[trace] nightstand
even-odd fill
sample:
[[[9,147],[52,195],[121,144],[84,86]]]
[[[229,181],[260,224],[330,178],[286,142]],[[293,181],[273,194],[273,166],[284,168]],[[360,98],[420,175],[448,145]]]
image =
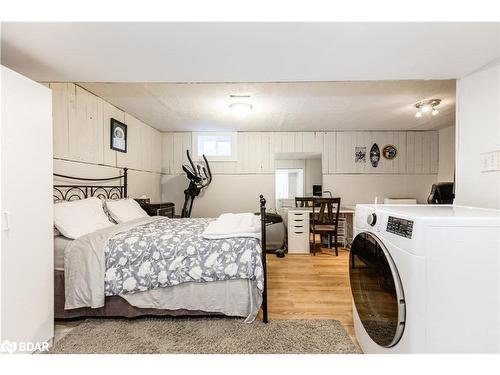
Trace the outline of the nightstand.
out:
[[[163,216],[167,217],[174,218],[175,210],[175,205],[171,202],[151,203],[149,199],[136,199],[140,206],[147,212],[149,216]]]

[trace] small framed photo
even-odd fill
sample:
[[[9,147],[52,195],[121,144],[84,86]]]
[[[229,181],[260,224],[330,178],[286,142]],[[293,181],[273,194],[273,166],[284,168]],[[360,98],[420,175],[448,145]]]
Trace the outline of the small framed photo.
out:
[[[110,138],[111,142],[110,147],[114,150],[125,153],[127,152],[127,125],[111,117],[111,134]]]

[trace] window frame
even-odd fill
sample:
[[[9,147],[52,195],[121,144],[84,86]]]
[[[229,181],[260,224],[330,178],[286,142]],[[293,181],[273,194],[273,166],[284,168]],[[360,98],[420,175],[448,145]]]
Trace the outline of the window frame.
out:
[[[237,132],[209,132],[192,132],[192,154],[194,160],[201,160],[203,156],[198,154],[199,137],[201,136],[230,137],[231,149],[231,155],[225,156],[224,155],[206,156],[209,161],[227,161],[234,162],[238,161],[237,142]]]

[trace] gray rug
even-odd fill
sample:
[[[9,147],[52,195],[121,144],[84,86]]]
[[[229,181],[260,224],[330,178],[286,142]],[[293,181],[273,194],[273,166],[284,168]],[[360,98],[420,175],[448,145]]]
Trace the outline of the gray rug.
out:
[[[272,320],[266,325],[259,321],[252,324],[245,324],[242,319],[222,318],[142,318],[133,320],[119,319],[88,319],[75,328],[54,345],[50,353],[115,353],[119,354],[152,353],[228,354],[287,353],[360,353],[338,320]]]

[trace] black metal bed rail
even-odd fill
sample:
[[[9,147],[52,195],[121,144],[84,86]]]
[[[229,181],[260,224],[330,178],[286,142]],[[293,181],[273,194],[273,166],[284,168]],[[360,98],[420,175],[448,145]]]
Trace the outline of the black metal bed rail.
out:
[[[261,255],[264,281],[262,297],[262,321],[267,324],[268,320],[268,315],[267,292],[267,267],[266,250],[267,246],[266,237],[266,200],[263,195],[260,195],[260,208],[261,230]]]

